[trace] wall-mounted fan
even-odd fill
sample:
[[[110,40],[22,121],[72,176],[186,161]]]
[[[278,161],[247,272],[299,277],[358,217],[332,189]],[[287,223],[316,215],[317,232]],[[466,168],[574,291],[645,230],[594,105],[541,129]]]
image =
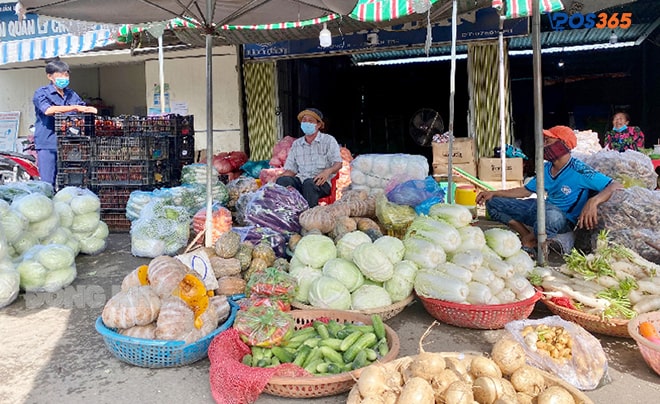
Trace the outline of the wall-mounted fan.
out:
[[[411,136],[417,144],[426,147],[431,147],[433,136],[436,134],[442,134],[444,131],[444,123],[439,113],[433,109],[423,108],[415,112],[410,121],[409,130]]]

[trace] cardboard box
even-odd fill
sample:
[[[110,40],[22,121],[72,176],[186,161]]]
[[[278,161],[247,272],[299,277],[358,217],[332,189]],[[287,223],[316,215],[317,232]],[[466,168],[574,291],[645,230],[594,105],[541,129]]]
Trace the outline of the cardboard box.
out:
[[[478,174],[478,178],[485,181],[494,181],[501,180],[502,176],[501,173],[502,167],[500,158],[485,158],[483,157],[479,159]],[[506,180],[513,180],[511,181],[523,180],[523,158],[506,158]]]
[[[481,181],[484,183],[491,186],[497,190],[506,189],[510,189],[519,187],[523,185],[523,181],[521,180],[505,181],[505,185],[503,189],[501,180],[498,181]]]
[[[448,173],[448,163],[435,163],[435,161],[432,165],[434,177],[443,176],[447,177]],[[476,162],[472,161],[467,163],[453,164],[453,167],[459,168],[476,177],[477,173],[477,168],[475,163]],[[455,173],[453,174],[453,180],[457,182],[465,182],[467,181]]]
[[[455,138],[453,143],[452,154],[452,164],[462,164],[474,162],[475,143],[473,138]],[[449,156],[449,143],[444,143],[432,142],[433,164],[447,164]]]

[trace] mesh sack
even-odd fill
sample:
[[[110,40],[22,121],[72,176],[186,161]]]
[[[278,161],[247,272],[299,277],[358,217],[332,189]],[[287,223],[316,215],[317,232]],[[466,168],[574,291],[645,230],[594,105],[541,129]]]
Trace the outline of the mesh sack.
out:
[[[571,153],[576,157],[596,170],[616,180],[622,184],[627,188],[633,186],[641,186],[652,190],[656,188],[658,175],[655,173],[653,165],[650,158],[644,154],[633,150],[628,150],[622,153],[617,151],[603,150],[596,153],[585,155],[577,153]]]
[[[250,348],[242,342],[237,331],[230,328],[214,338],[210,345],[208,352],[210,363],[209,380],[213,399],[219,404],[243,404],[255,402],[267,384],[271,377],[276,376],[297,377],[310,375],[304,369],[292,364],[284,364],[269,368],[256,368],[245,365],[241,362],[243,357],[250,353]]]

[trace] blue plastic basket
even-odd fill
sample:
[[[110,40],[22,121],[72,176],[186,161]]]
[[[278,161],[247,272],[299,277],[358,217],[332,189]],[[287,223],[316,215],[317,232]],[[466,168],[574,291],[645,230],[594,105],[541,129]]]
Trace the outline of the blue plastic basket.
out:
[[[230,297],[228,301],[231,309],[230,314],[226,321],[214,331],[201,339],[189,344],[182,341],[154,340],[130,337],[119,334],[116,330],[105,326],[100,315],[95,324],[97,332],[103,337],[106,346],[116,358],[133,365],[150,368],[159,368],[183,366],[193,363],[206,357],[209,345],[216,335],[232,326],[239,307]]]

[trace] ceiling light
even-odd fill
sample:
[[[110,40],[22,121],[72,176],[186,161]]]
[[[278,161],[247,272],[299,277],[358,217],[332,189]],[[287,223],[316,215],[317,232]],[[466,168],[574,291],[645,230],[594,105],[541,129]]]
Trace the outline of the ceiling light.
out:
[[[564,60],[562,59],[560,59],[557,65],[558,65],[559,68],[563,68],[565,64]]]
[[[325,48],[329,48],[332,44],[332,39],[331,32],[327,29],[327,25],[328,24],[324,23],[323,28],[320,32],[319,39],[320,43],[320,47]]]

